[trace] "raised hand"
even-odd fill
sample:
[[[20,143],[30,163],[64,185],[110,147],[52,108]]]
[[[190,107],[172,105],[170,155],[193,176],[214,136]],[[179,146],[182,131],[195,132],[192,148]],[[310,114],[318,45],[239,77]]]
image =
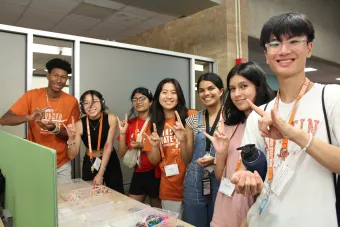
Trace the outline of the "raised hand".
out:
[[[218,129],[216,130],[215,131],[213,136],[209,135],[206,131],[203,132],[206,137],[211,141],[215,150],[217,154],[227,154],[227,152],[229,144],[229,138],[226,134],[224,123],[224,121],[225,120],[221,119],[218,124]]]
[[[247,100],[247,101],[250,106],[255,112],[261,116],[261,117],[258,121],[258,127],[262,136],[264,137],[268,137],[277,140],[285,138],[289,138],[291,133],[294,132],[295,128],[291,125],[285,122],[282,118],[278,116],[277,112],[276,112],[273,108],[269,114],[254,104],[248,99]]]
[[[153,131],[150,136],[145,133],[144,134],[145,137],[149,140],[151,145],[154,147],[159,147],[160,143],[160,138],[157,132],[157,128],[155,123],[153,123]]]
[[[241,194],[245,196],[255,195],[260,194],[263,188],[263,183],[262,179],[256,170],[254,173],[253,173],[249,171],[238,171],[233,174],[231,181],[235,186],[235,192],[239,194]]]
[[[118,124],[120,132],[121,133],[126,133],[128,126],[128,119],[127,114],[125,114],[125,119],[122,121],[120,121],[120,119],[118,117],[117,115]]]
[[[187,136],[185,127],[183,125],[180,117],[177,111],[175,111],[176,119],[175,124],[174,126],[170,126],[170,125],[166,123],[166,124],[174,133],[176,137],[179,141],[182,141],[187,140]]]
[[[68,135],[69,140],[70,140],[74,141],[76,136],[76,130],[73,115],[72,117],[72,123],[68,124],[67,126],[63,123],[62,123],[66,130]]]

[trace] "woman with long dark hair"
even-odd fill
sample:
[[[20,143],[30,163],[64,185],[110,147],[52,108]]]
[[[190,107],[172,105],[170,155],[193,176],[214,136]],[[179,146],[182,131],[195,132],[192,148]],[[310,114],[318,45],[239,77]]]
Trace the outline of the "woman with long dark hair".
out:
[[[183,183],[186,167],[180,156],[181,142],[175,135],[172,128],[176,123],[178,121],[184,124],[186,117],[196,112],[187,109],[183,92],[179,83],[176,79],[166,78],[159,83],[156,89],[152,106],[152,110],[151,121],[152,125],[151,130],[151,134],[147,136],[150,142],[145,144],[145,150],[149,151],[148,157],[150,162],[155,165],[159,164],[161,171],[160,196],[162,203],[162,208],[168,210],[179,213],[181,218],[183,210],[182,204],[183,198]]]
[[[216,161],[215,176],[221,182],[218,194],[216,199],[213,218],[211,224],[214,227],[237,227],[241,226],[242,220],[246,217],[247,213],[254,201],[254,197],[246,197],[242,195],[234,193],[229,189],[233,187],[230,181],[233,174],[240,166],[241,162],[240,153],[235,149],[240,147],[244,132],[247,118],[252,110],[246,99],[248,99],[257,105],[262,105],[271,101],[276,96],[266,82],[266,76],[263,70],[254,62],[247,62],[235,66],[229,73],[227,78],[226,87],[228,94],[224,106],[224,114],[225,126],[222,121],[219,128],[213,136],[205,134],[212,142],[216,151]]]

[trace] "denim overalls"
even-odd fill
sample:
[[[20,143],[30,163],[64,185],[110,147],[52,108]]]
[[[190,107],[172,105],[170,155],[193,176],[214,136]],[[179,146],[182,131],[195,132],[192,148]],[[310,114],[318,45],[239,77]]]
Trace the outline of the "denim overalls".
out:
[[[210,173],[211,185],[211,194],[207,196],[202,196],[202,181],[205,170],[195,161],[202,157],[206,154],[206,138],[203,132],[205,130],[204,123],[203,119],[204,119],[203,111],[198,112],[198,131],[195,137],[194,148],[194,152],[193,157],[191,162],[188,166],[186,170],[186,174],[184,182],[184,221],[185,221],[197,227],[209,227],[213,216],[214,206],[219,187],[220,182],[216,179],[214,171]],[[215,157],[215,149],[212,147],[210,155]]]

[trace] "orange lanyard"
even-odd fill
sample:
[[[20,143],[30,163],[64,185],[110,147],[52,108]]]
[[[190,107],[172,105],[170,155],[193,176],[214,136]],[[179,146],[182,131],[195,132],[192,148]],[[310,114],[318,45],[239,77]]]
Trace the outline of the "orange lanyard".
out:
[[[87,130],[88,142],[90,157],[91,162],[93,158],[92,153],[92,149],[91,138],[89,124],[89,119],[87,116],[86,120]],[[101,113],[100,119],[100,123],[98,137],[97,146],[97,150],[100,150],[101,139],[102,131],[103,114],[104,113]]]
[[[297,104],[298,102],[304,95],[307,92],[310,81],[307,77],[296,99],[292,109],[291,114],[289,118],[288,124],[292,124],[297,108]],[[268,175],[268,179],[270,182],[273,178],[273,174],[274,156],[276,140],[272,139],[269,139],[269,148],[268,146],[269,152],[269,164]],[[283,157],[287,154],[288,140],[289,139],[285,138],[283,140],[282,138],[282,143],[281,147],[280,154],[279,156],[285,158]],[[278,109],[279,97],[279,91],[278,91],[274,106],[274,110],[277,111]]]

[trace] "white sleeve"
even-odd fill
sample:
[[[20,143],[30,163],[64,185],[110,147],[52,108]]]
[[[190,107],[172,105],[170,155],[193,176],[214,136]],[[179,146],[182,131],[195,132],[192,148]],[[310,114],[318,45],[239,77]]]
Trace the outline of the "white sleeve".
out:
[[[248,117],[246,122],[246,126],[242,141],[241,146],[243,146],[249,144],[255,144],[256,147],[262,151],[266,150],[265,149],[264,142],[263,136],[262,138],[258,127],[258,120],[260,117],[257,113],[253,111]]]
[[[340,86],[338,85],[327,85],[325,89],[325,93],[324,95],[326,111],[329,125],[331,133],[332,143],[334,145],[339,146],[340,138]]]

